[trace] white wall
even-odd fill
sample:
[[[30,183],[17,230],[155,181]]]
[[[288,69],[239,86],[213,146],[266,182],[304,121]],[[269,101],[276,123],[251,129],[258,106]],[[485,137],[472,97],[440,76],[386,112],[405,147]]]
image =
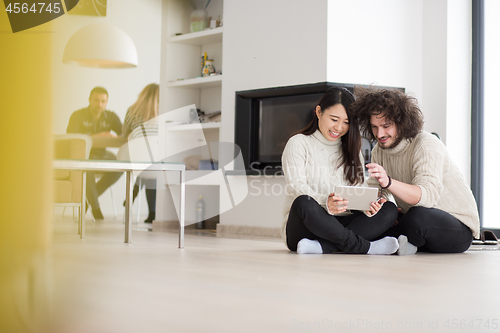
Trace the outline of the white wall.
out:
[[[416,96],[419,100],[420,105],[425,117],[424,128],[429,131],[438,133],[445,144],[446,142],[446,100],[447,78],[447,0],[423,0],[423,16],[422,20],[423,38],[423,46],[422,50],[423,58],[423,79],[424,83],[422,88],[423,96]]]
[[[326,81],[326,1],[280,0],[269,1],[265,0],[254,0],[252,1],[225,1],[224,6],[224,32],[223,41],[224,75],[222,97],[223,127],[221,134],[221,141],[234,142],[234,105],[236,91]]]
[[[447,146],[452,157],[466,178],[470,179],[470,128],[471,32],[471,0],[379,0],[375,1],[363,0],[328,0],[328,81],[404,87],[409,94],[417,98],[425,119],[424,129],[430,132],[437,132]]]
[[[361,0],[328,0],[328,36],[327,79],[332,82],[403,87],[411,94],[418,97],[422,96],[422,0],[379,0],[375,1]]]
[[[222,93],[222,125],[220,141],[227,142],[234,142],[234,111],[236,91],[326,81],[326,62],[327,1],[279,0],[270,1],[266,0],[237,1],[225,0],[224,5],[224,22],[223,53],[224,65]],[[224,225],[240,226],[279,227],[281,224],[284,195],[275,195],[270,191],[257,194],[257,190],[251,187],[250,182],[261,183],[257,186],[269,186],[284,187],[283,179],[259,177],[261,179],[249,179],[249,194],[242,204],[220,215],[220,223]]]
[[[263,13],[237,2],[226,1],[225,6],[224,58],[225,73],[223,91],[223,123],[222,138],[232,141],[234,136],[234,92],[238,90],[325,81],[345,83],[375,84],[405,87],[412,95],[422,95],[422,0],[407,1],[387,0],[374,1],[360,0],[326,0],[310,2],[297,1],[283,9],[281,1],[266,2],[270,8]],[[282,179],[260,177],[248,180],[249,194],[245,202],[221,216],[221,224],[277,227],[281,225],[281,211],[284,195],[276,195],[278,187],[284,184]],[[291,76],[289,67],[298,64],[298,71]],[[274,19],[279,14],[281,20]],[[253,7],[259,8],[260,2]]]
[[[254,1],[250,4],[234,1],[225,1],[224,64],[225,68],[223,88],[223,128],[221,132],[221,141],[234,141],[234,92],[240,90],[323,81],[382,85],[404,87],[409,94],[417,98],[425,118],[424,130],[437,132],[448,146],[452,157],[465,175],[469,179],[470,148],[470,0],[451,1],[447,0],[326,0],[322,1],[296,1],[292,2],[272,1]],[[272,195],[248,196],[244,203],[221,216],[221,224],[280,227],[281,219],[281,207],[283,196]],[[300,69],[294,75],[290,75],[289,67],[296,63]],[[267,186],[279,184],[281,180],[267,180]],[[256,191],[249,183],[249,192]]]
[[[423,0],[423,93],[419,101],[425,116],[424,129],[430,132],[437,132],[447,147],[451,157],[458,166],[467,181],[470,181],[471,89],[471,15],[471,0]]]
[[[116,0],[108,1],[107,16],[102,17],[71,15],[65,15],[53,21],[53,27],[54,39],[52,69],[54,77],[53,92],[54,117],[53,121],[55,134],[64,134],[71,114],[78,109],[88,106],[88,99],[91,89],[96,86],[103,86],[109,91],[109,100],[107,109],[115,111],[123,122],[128,106],[133,104],[141,90],[148,84],[154,82],[159,82],[160,77],[161,17],[161,0]],[[131,38],[135,44],[138,52],[138,67],[133,69],[97,69],[73,66],[62,63],[62,55],[67,41],[74,32],[87,25],[101,22],[109,23],[116,26],[126,32]],[[125,195],[125,176],[121,178],[113,187],[115,196],[115,204],[122,215],[123,211],[122,205]],[[100,199],[101,208],[105,217],[113,213],[109,194],[105,193]],[[142,210],[147,214],[147,209],[144,197]]]
[[[446,57],[447,61],[446,84],[446,132],[445,143],[452,158],[458,166],[469,183],[470,181],[471,137],[471,90],[472,36],[471,27],[472,23],[471,4],[471,0],[447,0],[447,52]]]

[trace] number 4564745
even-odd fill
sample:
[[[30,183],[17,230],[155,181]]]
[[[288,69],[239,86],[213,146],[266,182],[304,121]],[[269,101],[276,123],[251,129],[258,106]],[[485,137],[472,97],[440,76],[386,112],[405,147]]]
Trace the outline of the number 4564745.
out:
[[[61,10],[60,3],[47,3],[49,4],[41,3],[33,3],[30,8],[28,3],[9,3],[7,7],[6,6],[6,11],[10,13],[33,13],[52,12],[58,14]]]

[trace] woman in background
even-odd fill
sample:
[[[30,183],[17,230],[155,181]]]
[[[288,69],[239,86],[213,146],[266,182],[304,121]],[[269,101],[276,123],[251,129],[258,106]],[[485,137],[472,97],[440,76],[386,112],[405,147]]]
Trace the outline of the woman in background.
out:
[[[349,108],[354,101],[354,96],[345,88],[334,87],[327,90],[314,111],[314,118],[309,125],[298,134],[291,137],[286,144],[282,157],[283,170],[287,184],[282,232],[282,236],[288,248],[300,254],[315,254],[341,252],[363,254],[392,254],[398,250],[397,238],[389,237],[376,240],[396,222],[397,210],[394,204],[383,199],[372,203],[370,210],[365,212],[348,210],[348,202],[333,193],[336,185],[348,185],[365,186],[363,157],[361,153],[361,136],[356,120],[351,115]]]
[[[159,104],[159,85],[155,83],[151,83],[144,88],[139,95],[137,101],[129,108],[125,117],[122,129],[122,134],[130,140],[135,138],[147,136],[158,136],[158,123],[153,120],[158,116]],[[153,179],[144,179],[141,184],[146,185],[146,195],[149,212],[148,218],[143,222],[150,223],[155,219],[156,207],[156,181]],[[137,180],[133,190],[133,199],[134,201],[140,189],[138,185],[139,179]]]

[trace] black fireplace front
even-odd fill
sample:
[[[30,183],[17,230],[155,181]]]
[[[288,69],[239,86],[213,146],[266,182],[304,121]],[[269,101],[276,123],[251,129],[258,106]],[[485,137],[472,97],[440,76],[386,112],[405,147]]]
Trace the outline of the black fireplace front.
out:
[[[240,147],[243,158],[246,174],[269,175],[281,174],[281,157],[286,143],[290,137],[305,127],[312,119],[314,109],[319,102],[323,94],[331,87],[343,87],[353,92],[355,86],[369,87],[364,85],[347,84],[328,82],[242,91],[236,92],[235,111],[235,144]],[[386,87],[378,87],[376,88],[395,89],[405,90],[404,88]]]
[[[235,143],[240,147],[245,165],[246,174],[279,174],[281,170],[281,156],[288,139],[303,128],[312,120],[313,112],[325,91],[332,87],[338,86],[347,88],[352,92],[355,85],[326,82],[320,83],[252,90],[236,92],[235,129]]]

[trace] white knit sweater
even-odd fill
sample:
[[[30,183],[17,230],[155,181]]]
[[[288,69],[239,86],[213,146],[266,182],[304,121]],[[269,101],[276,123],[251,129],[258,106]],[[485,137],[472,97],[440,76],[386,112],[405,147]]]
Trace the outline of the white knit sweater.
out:
[[[308,195],[314,198],[328,213],[327,204],[328,195],[334,191],[336,185],[352,185],[344,179],[344,167],[339,165],[342,155],[341,140],[330,141],[325,138],[320,131],[316,131],[315,133],[309,136],[301,134],[295,135],[288,140],[282,155],[282,162],[283,170],[287,185],[286,191],[286,196],[283,208],[283,219],[281,233],[283,239],[286,243],[286,225],[290,209],[293,202],[299,195]],[[363,166],[365,160],[360,152],[360,158]]]
[[[476,203],[472,193],[464,177],[451,159],[443,143],[433,135],[424,131],[416,136],[412,141],[404,140],[395,147],[390,149],[382,149],[377,143],[372,152],[372,162],[380,164],[391,178],[408,184],[417,185],[421,188],[422,193],[421,200],[415,205],[431,208],[436,208],[447,212],[459,220],[471,229],[475,238],[479,237],[479,218]],[[405,213],[412,207],[394,195],[398,207]],[[370,185],[378,181],[370,177],[368,182]]]

